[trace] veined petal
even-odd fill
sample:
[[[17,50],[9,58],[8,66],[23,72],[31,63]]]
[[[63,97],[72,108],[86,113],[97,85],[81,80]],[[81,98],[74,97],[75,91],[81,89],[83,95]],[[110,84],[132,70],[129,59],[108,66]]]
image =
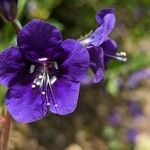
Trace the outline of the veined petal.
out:
[[[19,33],[17,38],[18,46],[19,46],[26,57],[31,60],[36,60],[39,58],[47,57],[48,53],[48,51],[47,50],[56,46],[59,45],[62,39],[61,33],[60,32],[57,28],[50,24],[44,21],[39,20],[35,19],[29,22],[29,23],[25,25]]]
[[[77,104],[79,92],[80,83],[76,83],[68,80],[64,78],[60,78],[62,79],[57,80],[55,84],[52,87],[54,94],[55,102],[54,104],[54,99],[53,101],[51,97],[50,104],[50,111],[56,114],[61,115],[66,115],[72,113],[75,109]],[[57,108],[56,106],[57,103]]]
[[[80,81],[86,76],[89,66],[90,66],[89,57],[88,51],[80,44],[77,41],[69,39],[62,43],[62,47],[67,54],[68,52],[68,57],[66,59],[60,67],[60,68],[63,72],[65,69],[65,74],[64,72],[63,77],[65,77],[70,80],[76,82]]]
[[[91,45],[97,47],[101,45],[102,43],[108,39],[108,33],[109,35],[108,31],[104,28],[105,27],[101,25],[101,26],[94,31],[90,36],[89,38],[90,40],[89,45]]]
[[[106,32],[109,34],[113,29],[115,25],[116,19],[114,14],[107,14],[104,18],[104,26],[105,30],[108,30]]]
[[[15,77],[18,72],[24,67],[24,63],[23,63],[21,58],[21,54],[18,48],[13,47],[5,49],[1,54],[0,52],[0,83],[6,86],[8,86],[9,82],[14,78],[12,77]]]
[[[114,14],[114,9],[113,8],[109,8],[107,9],[103,9],[98,11],[96,15],[96,20],[99,25],[103,24],[104,20],[103,20],[106,15],[109,14]]]
[[[88,43],[94,46],[100,46],[103,42],[107,40],[108,38],[109,33],[112,31],[115,25],[116,20],[113,9],[105,9],[100,11],[99,11],[96,16],[97,22],[98,22],[100,26],[91,34],[89,38],[90,40],[89,39],[90,43]]]
[[[92,47],[88,50],[89,52],[91,64],[91,68],[94,74],[94,82],[97,83],[101,81],[103,79],[104,75],[104,54],[102,49],[97,47]]]
[[[33,89],[31,86],[31,84],[29,84],[25,86],[20,84],[17,84],[10,88],[6,96],[6,106],[8,110],[11,115],[16,121],[24,123],[28,123],[36,121],[42,118],[47,114],[47,110],[46,101],[44,97],[41,93],[40,89]]]
[[[112,58],[108,56],[115,56],[117,51],[118,46],[117,45],[117,44],[114,40],[110,39],[108,39],[108,40],[104,42],[101,46],[104,52],[104,61],[105,67],[109,61],[109,60]]]

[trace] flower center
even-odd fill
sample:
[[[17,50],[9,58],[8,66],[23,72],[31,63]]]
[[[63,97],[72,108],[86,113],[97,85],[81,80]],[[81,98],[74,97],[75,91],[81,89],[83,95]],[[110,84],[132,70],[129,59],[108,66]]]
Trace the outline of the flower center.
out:
[[[55,108],[59,106],[58,105],[56,102],[54,94],[52,87],[52,86],[57,80],[57,78],[54,71],[58,70],[58,67],[57,62],[49,62],[47,58],[39,58],[39,61],[41,64],[37,71],[37,74],[34,80],[33,81],[32,86],[33,90],[35,88],[40,88],[41,92],[41,93],[44,97],[46,100],[47,107],[48,106],[50,106],[50,97],[51,97],[54,104]],[[30,73],[33,73],[35,69],[35,66],[33,65],[31,65],[30,69]]]

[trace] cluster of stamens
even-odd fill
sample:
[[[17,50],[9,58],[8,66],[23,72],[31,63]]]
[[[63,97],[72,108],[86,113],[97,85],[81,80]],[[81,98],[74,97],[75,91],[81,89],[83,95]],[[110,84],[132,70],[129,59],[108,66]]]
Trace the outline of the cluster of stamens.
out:
[[[118,52],[120,53],[116,53],[116,55],[105,54],[105,56],[107,56],[111,58],[116,59],[120,61],[126,62],[127,61],[126,54],[125,52]],[[92,38],[88,37],[90,38],[87,38],[83,39],[79,42],[87,48],[90,48],[92,46],[89,44],[92,40]]]
[[[50,70],[48,69],[48,65],[47,58],[41,58],[40,57],[39,62],[41,62],[41,66],[38,69],[37,75],[36,76],[34,80],[33,81],[32,87],[33,89],[36,88],[40,88],[41,92],[41,94],[45,97],[47,106],[50,106],[50,99],[49,94],[50,92],[55,108],[59,106],[58,105],[56,102],[52,87],[52,85],[56,82],[57,78],[57,77],[53,75],[52,77]],[[56,68],[54,69],[58,69],[57,63],[55,61],[52,65]],[[36,68],[32,65],[30,69],[30,73],[34,72],[34,68]]]
[[[112,55],[106,54],[104,55],[107,56],[111,58],[116,59],[120,61],[126,62],[127,60],[126,55],[128,55],[124,52],[118,52],[120,53],[116,53],[116,55]]]

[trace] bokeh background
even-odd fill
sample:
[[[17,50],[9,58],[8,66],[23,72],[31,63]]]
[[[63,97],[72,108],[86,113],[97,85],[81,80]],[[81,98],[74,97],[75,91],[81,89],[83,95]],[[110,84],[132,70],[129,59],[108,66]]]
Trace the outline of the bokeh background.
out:
[[[62,32],[64,38],[73,38],[78,39],[97,27],[95,19],[96,11],[102,8],[114,7],[116,11],[117,22],[114,30],[111,34],[111,37],[116,40],[119,46],[119,51],[125,51],[128,55],[128,61],[125,63],[113,61],[109,64],[107,71],[105,75],[105,79],[101,84],[93,85],[86,83],[81,88],[78,106],[75,112],[69,116],[61,117],[50,114],[47,118],[31,124],[20,124],[13,121],[11,129],[9,147],[10,150],[90,150],[150,150],[150,66],[150,0],[132,0],[128,1],[112,0],[19,0],[19,10],[18,15],[20,20],[23,25],[32,19],[35,18],[45,19],[59,28]],[[5,48],[16,43],[15,34],[11,26],[0,18],[0,48],[1,52]],[[3,87],[0,88],[0,112],[2,112],[6,89]]]

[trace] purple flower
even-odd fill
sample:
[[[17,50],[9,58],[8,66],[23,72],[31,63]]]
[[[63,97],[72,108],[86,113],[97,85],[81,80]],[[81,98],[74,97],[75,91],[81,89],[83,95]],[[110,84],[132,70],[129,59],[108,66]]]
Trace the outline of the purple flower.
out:
[[[6,97],[6,105],[8,110],[14,119],[20,122],[29,123],[38,120],[42,118],[50,111],[55,114],[61,115],[65,115],[73,112],[76,107],[79,92],[80,82],[86,75],[87,71],[89,67],[89,55],[86,49],[78,42],[74,40],[70,39],[63,41],[61,35],[60,31],[55,27],[43,21],[37,20],[33,20],[26,25],[25,25],[19,33],[17,39],[18,47],[11,47],[5,50],[0,55],[0,82],[5,85],[9,87]]]
[[[11,21],[15,20],[17,13],[17,6],[18,0],[0,0],[0,13],[6,20]]]
[[[110,9],[104,9],[97,12],[96,17],[97,22],[99,26],[89,37],[79,42],[83,45],[88,49],[90,57],[91,64],[91,68],[95,76],[94,77],[94,82],[99,82],[103,79],[104,75],[104,71],[109,60],[113,58],[124,61],[126,61],[126,57],[125,59],[126,54],[124,52],[118,53],[117,52],[117,46],[116,42],[108,37],[109,34],[113,29],[115,25],[116,20],[114,12],[114,9]]]
[[[136,142],[137,134],[138,134],[136,129],[132,128],[131,128],[127,130],[127,138],[129,142],[134,144]]]
[[[121,117],[119,113],[115,111],[113,111],[113,112],[109,114],[108,119],[108,120],[112,125],[117,126],[119,125],[121,121]]]
[[[140,117],[142,115],[142,111],[140,105],[138,101],[129,100],[128,102],[127,100],[127,104],[131,113],[131,115],[135,118]]]
[[[146,69],[143,69],[135,72],[131,74],[131,75],[127,83],[127,86],[131,88],[135,88],[138,84],[140,81],[145,80],[150,78],[150,68]]]

